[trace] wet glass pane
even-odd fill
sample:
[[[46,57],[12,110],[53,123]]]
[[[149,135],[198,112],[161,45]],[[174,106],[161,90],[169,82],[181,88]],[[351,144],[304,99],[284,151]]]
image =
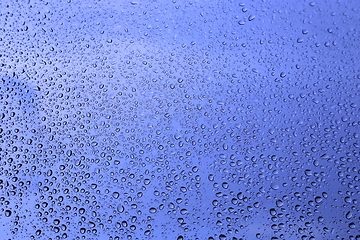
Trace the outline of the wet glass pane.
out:
[[[3,0],[0,6],[0,239],[98,239],[105,240],[128,239],[204,239],[208,240],[285,239],[360,239],[359,177],[360,173],[360,51],[360,1],[260,1],[150,0],[146,1],[74,0],[41,1],[37,0]]]

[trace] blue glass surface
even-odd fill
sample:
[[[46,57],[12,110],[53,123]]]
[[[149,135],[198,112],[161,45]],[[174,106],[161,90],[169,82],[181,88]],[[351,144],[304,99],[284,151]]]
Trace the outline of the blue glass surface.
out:
[[[267,1],[153,0],[149,1],[69,0],[44,1],[36,0],[0,1],[0,239],[98,239],[105,240],[128,239],[204,239],[208,240],[287,239],[360,239],[359,177],[360,173],[360,39],[360,1]]]

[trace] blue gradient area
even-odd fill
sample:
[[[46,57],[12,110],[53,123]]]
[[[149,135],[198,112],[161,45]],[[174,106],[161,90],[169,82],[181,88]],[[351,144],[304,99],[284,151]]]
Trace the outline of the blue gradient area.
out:
[[[360,173],[360,106],[359,16],[360,2],[356,1],[147,1],[32,1],[20,0],[0,2],[0,239],[99,239],[103,240],[130,239],[239,239],[360,239],[359,177]]]

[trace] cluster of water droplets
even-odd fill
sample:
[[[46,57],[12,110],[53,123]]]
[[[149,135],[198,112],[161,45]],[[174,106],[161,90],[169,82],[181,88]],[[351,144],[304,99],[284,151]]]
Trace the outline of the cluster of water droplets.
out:
[[[172,1],[165,5],[162,1],[30,1],[5,1],[0,4],[0,77],[0,231],[6,239],[306,239],[360,239],[359,179],[360,171],[359,128],[360,76],[358,55],[359,35],[358,7],[356,2],[342,3],[263,1],[240,3],[236,1]]]

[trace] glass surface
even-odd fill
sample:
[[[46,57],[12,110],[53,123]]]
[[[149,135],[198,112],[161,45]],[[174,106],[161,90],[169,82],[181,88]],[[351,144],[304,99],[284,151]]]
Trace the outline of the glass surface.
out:
[[[26,0],[0,1],[0,239],[107,239],[208,239],[224,240],[271,239],[360,239],[359,177],[360,173],[360,50],[360,1],[225,1],[174,1],[152,0],[147,1],[59,0],[54,1]]]

